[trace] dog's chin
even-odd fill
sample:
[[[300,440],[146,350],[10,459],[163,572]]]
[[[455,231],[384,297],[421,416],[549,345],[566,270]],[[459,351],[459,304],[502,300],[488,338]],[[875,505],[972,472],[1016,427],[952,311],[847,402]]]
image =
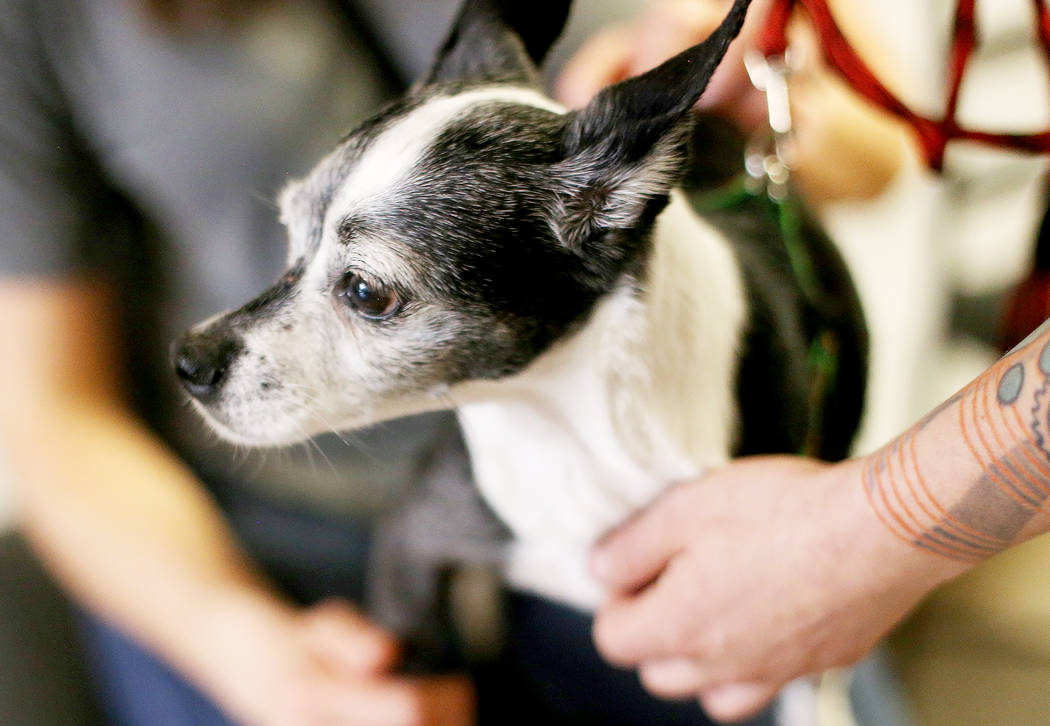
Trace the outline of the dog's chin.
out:
[[[194,400],[194,407],[212,430],[222,439],[238,446],[255,448],[278,447],[300,443],[317,434],[325,432],[327,428],[320,425],[311,426],[306,422],[295,421],[288,417],[261,414],[251,418],[251,423],[231,421],[228,415]]]
[[[282,405],[231,403],[205,404],[193,399],[193,406],[209,426],[220,438],[239,446],[257,448],[286,446],[303,442],[313,436],[334,431],[353,431],[398,418],[450,407],[447,392],[441,395],[409,396],[366,406],[348,405],[341,410],[329,411],[323,415],[306,416],[290,414]]]

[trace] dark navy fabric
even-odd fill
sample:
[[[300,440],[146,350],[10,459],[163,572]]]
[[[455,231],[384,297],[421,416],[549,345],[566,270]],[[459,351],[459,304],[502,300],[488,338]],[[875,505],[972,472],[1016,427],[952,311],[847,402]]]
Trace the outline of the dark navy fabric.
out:
[[[116,726],[235,726],[213,703],[158,659],[122,633],[100,620],[84,615],[81,619],[81,633],[87,658],[92,664],[92,676],[108,722]]]
[[[697,726],[713,724],[695,700],[673,702],[654,698],[643,689],[635,671],[613,668],[602,659],[591,638],[592,620],[590,615],[534,596],[515,594],[510,598],[508,615],[510,636],[505,657],[520,673],[525,691],[531,694],[558,723],[577,726]],[[765,713],[743,726],[773,726],[772,713]]]

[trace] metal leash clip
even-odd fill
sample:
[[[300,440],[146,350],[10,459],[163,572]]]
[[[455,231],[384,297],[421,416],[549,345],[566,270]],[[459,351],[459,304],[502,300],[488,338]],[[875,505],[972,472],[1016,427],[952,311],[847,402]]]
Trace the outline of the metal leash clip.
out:
[[[794,163],[794,139],[788,81],[792,72],[790,50],[787,54],[767,57],[756,51],[750,51],[744,56],[745,67],[753,85],[765,94],[767,105],[769,132],[757,135],[750,142],[745,153],[745,167],[750,178],[758,189],[761,184],[772,199],[780,201],[786,197],[790,171]]]

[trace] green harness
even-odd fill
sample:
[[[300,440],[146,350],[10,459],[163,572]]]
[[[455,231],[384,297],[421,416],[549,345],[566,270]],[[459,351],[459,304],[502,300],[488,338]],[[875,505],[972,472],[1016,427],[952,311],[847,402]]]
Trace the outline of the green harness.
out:
[[[744,172],[719,187],[692,196],[694,206],[700,214],[717,212],[759,205],[776,225],[795,279],[807,305],[818,315],[823,308],[825,297],[803,230],[803,213],[797,197],[791,193],[772,195],[764,182]],[[809,406],[807,430],[803,445],[797,453],[804,456],[815,456],[820,450],[825,414],[839,369],[840,338],[831,326],[822,321],[811,337],[807,361],[809,376],[808,402]]]

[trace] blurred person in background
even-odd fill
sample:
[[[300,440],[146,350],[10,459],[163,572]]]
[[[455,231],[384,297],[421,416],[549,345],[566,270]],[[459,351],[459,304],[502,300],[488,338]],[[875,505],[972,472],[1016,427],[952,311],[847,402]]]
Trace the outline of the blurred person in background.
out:
[[[282,269],[284,236],[269,201],[290,176],[304,172],[350,127],[367,116],[400,85],[350,8],[335,2],[181,2],[177,0],[4,0],[0,13],[0,271],[0,360],[10,374],[0,386],[0,435],[17,489],[24,532],[57,579],[84,608],[82,622],[90,666],[109,717],[121,724],[149,724],[474,723],[475,693],[465,676],[396,675],[400,644],[349,603],[361,599],[370,519],[405,493],[435,460],[463,456],[452,415],[424,416],[356,435],[353,447],[322,440],[316,449],[241,456],[217,444],[177,393],[167,360],[168,340],[201,318],[254,295]]]
[[[360,596],[368,517],[410,486],[426,460],[458,448],[455,423],[449,415],[423,417],[359,435],[356,448],[319,443],[320,450],[244,456],[237,465],[179,399],[166,359],[167,341],[196,321],[256,293],[281,270],[284,234],[268,201],[291,175],[303,173],[349,126],[366,118],[398,85],[348,10],[336,2],[183,2],[179,0],[4,0],[0,14],[0,361],[9,374],[0,385],[0,430],[17,493],[24,532],[57,579],[85,609],[82,628],[93,674],[109,718],[121,724],[366,724],[472,724],[474,694],[466,677],[395,675],[399,643],[348,603]]]

